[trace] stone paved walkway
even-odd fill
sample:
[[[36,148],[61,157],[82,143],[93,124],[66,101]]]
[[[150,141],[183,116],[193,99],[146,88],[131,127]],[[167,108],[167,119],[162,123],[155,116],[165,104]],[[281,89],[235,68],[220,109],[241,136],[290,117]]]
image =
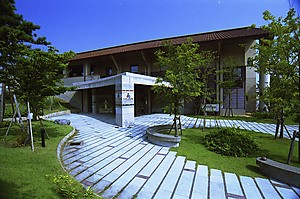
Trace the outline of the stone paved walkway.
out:
[[[243,176],[237,176],[233,173],[222,172],[221,170],[213,169],[203,165],[197,165],[195,161],[186,160],[186,157],[180,156],[176,156],[176,152],[169,151],[169,148],[157,146],[150,143],[145,139],[145,131],[149,126],[164,124],[171,124],[173,119],[169,115],[161,114],[147,115],[135,118],[135,125],[130,128],[120,128],[114,125],[114,118],[103,115],[91,115],[71,114],[52,118],[51,119],[63,118],[71,120],[71,125],[78,129],[78,134],[67,142],[82,145],[66,145],[62,151],[62,163],[67,171],[77,180],[87,187],[91,186],[94,191],[100,194],[105,198],[157,198],[161,199],[172,198],[196,198],[194,199],[207,198],[217,199],[220,198],[267,198],[294,198],[300,198],[300,189],[272,180],[261,178],[254,178]],[[275,125],[271,124],[249,123],[251,122],[219,120],[221,126],[234,126],[255,131],[269,133],[274,133]],[[194,126],[196,119],[184,116],[182,116],[182,123],[184,128],[190,128]],[[207,126],[213,126],[217,123],[213,120],[207,120]],[[296,126],[288,126],[288,130],[297,130]],[[195,127],[199,127],[202,123],[202,120],[198,120]]]

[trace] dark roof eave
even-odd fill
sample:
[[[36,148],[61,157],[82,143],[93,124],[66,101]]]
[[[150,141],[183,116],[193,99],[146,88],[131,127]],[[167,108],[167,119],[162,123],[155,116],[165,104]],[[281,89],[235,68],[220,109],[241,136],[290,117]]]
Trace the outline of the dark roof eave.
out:
[[[142,42],[112,47],[85,52],[77,53],[75,57],[69,61],[73,61],[108,55],[111,55],[128,52],[132,52],[142,50],[152,49],[161,47],[166,41],[170,41],[174,45],[181,44],[187,41],[187,38],[191,37],[194,42],[201,43],[205,42],[218,41],[234,39],[252,39],[254,40],[264,38],[271,39],[270,34],[265,30],[258,28],[244,27],[242,28],[232,29],[196,34],[167,38]]]

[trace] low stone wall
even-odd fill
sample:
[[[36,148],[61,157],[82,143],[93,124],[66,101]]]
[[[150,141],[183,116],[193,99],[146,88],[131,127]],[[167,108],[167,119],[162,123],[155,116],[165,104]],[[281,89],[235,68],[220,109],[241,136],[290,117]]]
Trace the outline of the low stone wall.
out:
[[[171,127],[171,125],[157,125],[159,126],[148,127],[150,128],[146,129],[146,134],[149,141],[154,144],[167,147],[179,147],[179,142],[181,141],[181,137],[180,136],[176,137],[173,135],[163,134],[158,132],[169,130]]]
[[[69,114],[71,114],[71,111],[69,110],[65,110],[67,111],[62,111],[49,114],[42,117],[42,118],[46,119],[44,118],[49,118],[53,117],[58,116]]]
[[[285,164],[281,163],[262,157],[258,157],[256,160],[256,163],[259,167],[260,171],[268,176],[268,177],[273,178],[286,183],[290,185],[293,185],[297,187],[300,187],[300,168]]]
[[[70,137],[72,137],[76,132],[75,128],[73,126],[73,130],[67,135],[62,139],[58,145],[57,150],[57,157],[59,161],[61,166],[65,171],[66,172],[64,165],[63,167],[62,156],[62,152],[63,148]]]

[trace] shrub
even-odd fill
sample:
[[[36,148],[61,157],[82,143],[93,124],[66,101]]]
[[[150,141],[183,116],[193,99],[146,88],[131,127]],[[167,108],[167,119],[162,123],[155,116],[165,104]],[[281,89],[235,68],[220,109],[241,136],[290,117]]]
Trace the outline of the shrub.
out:
[[[204,144],[208,149],[209,150],[219,154],[227,156],[242,157],[247,157],[255,152],[259,149],[257,144],[254,139],[247,135],[243,133],[241,133],[239,129],[233,128],[222,128],[216,130],[205,136],[204,140],[205,140]]]
[[[83,198],[86,199],[99,198],[88,188],[87,190],[78,183],[78,182],[68,175],[57,175],[51,176],[53,175],[47,175],[46,177],[52,180],[52,181],[56,186],[56,188],[58,192],[62,198],[70,198],[79,199]]]
[[[275,114],[271,112],[254,112],[252,115],[258,119],[269,119],[267,118],[274,119],[275,118]]]

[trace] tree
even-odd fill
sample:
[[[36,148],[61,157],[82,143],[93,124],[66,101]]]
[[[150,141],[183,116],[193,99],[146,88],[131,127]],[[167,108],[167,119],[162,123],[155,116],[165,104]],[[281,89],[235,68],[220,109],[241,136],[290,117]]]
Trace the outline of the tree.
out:
[[[69,52],[61,54],[58,54],[58,52],[53,46],[48,46],[48,50],[44,51],[40,49],[30,49],[21,56],[16,63],[14,70],[10,72],[15,83],[14,88],[15,92],[20,96],[22,100],[26,101],[30,101],[31,109],[35,117],[42,115],[42,113],[46,98],[50,96],[58,95],[65,92],[70,89],[63,86],[62,80],[63,76],[62,70],[66,68],[68,60],[74,56],[74,52]]]
[[[196,97],[196,101],[197,101],[199,105],[197,109],[197,115],[201,114],[200,113],[200,112],[204,113],[203,126],[203,130],[204,130],[206,126],[207,106],[207,102],[212,100],[210,96],[214,93],[214,88],[210,87],[209,84],[210,80],[215,77],[214,76],[216,71],[215,69],[217,68],[211,66],[212,63],[215,58],[215,52],[209,51],[202,51],[198,53],[201,58],[202,58],[201,65],[199,65],[195,71],[197,74],[197,80],[203,83],[198,89],[199,89],[199,91],[200,95]],[[197,124],[198,118],[197,118],[195,122],[195,126]]]
[[[158,84],[154,86],[154,90],[168,104],[165,108],[165,112],[170,114],[174,114],[175,136],[178,136],[177,124],[178,116],[180,116],[184,101],[186,102],[190,100],[194,97],[198,97],[204,93],[205,83],[198,80],[200,79],[198,69],[202,66],[208,64],[207,57],[203,57],[204,53],[199,53],[199,45],[192,42],[192,39],[189,38],[187,42],[178,46],[175,46],[170,44],[166,44],[163,49],[159,50],[154,54],[156,54],[158,63],[166,73],[163,77],[158,77],[156,83]]]
[[[228,112],[228,117],[233,116],[233,113],[231,105],[233,88],[235,88],[237,84],[241,77],[241,74],[239,70],[240,68],[237,63],[238,63],[237,59],[233,57],[229,57],[224,59],[221,70],[217,71],[218,74],[222,74],[223,77],[224,78],[217,82],[219,85],[219,87],[224,89],[224,93],[228,96],[228,108],[226,108],[225,115],[225,117]]]
[[[268,30],[274,39],[262,39],[260,43],[255,46],[255,47],[259,53],[255,58],[257,70],[262,73],[270,74],[271,80],[270,88],[267,88],[264,98],[270,105],[279,117],[282,124],[284,123],[283,119],[286,110],[290,110],[297,115],[297,120],[299,124],[299,132],[300,130],[300,84],[299,80],[300,54],[300,18],[296,15],[296,11],[294,9],[290,9],[285,18],[272,16],[269,11],[265,11],[263,14],[264,19],[269,23],[261,28]],[[299,151],[299,162],[300,160],[300,149]],[[283,137],[282,133],[279,137]]]
[[[12,84],[8,70],[14,66],[17,59],[24,49],[31,48],[31,44],[38,45],[47,45],[49,44],[44,37],[38,37],[33,33],[41,27],[35,25],[31,22],[27,22],[21,15],[15,13],[16,9],[14,0],[2,0],[0,4],[0,58],[1,74],[0,74],[2,86],[2,98],[4,99],[5,90],[6,86],[10,86]],[[2,122],[4,113],[4,108],[5,104],[4,100],[1,100],[0,107],[0,122]]]
[[[14,89],[15,93],[24,100],[31,102],[31,107],[35,116],[41,115],[45,99],[48,96],[57,95],[64,92],[68,89],[62,86],[61,78],[63,77],[62,71],[67,65],[67,61],[75,55],[72,51],[58,55],[58,50],[51,46],[49,42],[47,42],[45,37],[39,37],[33,32],[40,28],[31,22],[25,21],[21,15],[15,13],[15,4],[13,0],[5,0],[0,3],[1,12],[3,10],[0,15],[0,22],[1,26],[0,31],[0,54],[1,52],[0,64],[3,68],[3,69],[0,75],[3,83]],[[41,46],[48,49],[45,51],[39,48]]]

